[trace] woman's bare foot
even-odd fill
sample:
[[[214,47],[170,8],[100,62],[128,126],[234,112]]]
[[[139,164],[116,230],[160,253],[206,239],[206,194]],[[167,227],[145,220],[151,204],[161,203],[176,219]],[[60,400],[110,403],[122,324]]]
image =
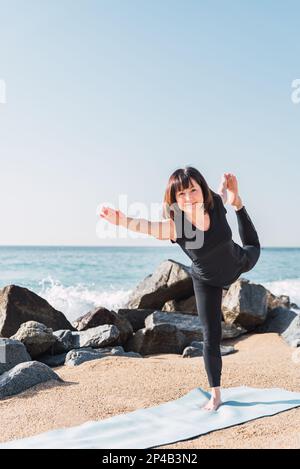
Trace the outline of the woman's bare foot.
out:
[[[210,400],[202,408],[202,409],[207,410],[217,410],[220,405],[223,404],[221,397],[220,387],[214,387],[213,386]]]
[[[223,404],[223,403],[220,398],[214,397],[212,396],[211,398],[206,405],[202,407],[202,409],[211,411],[212,410],[217,410],[220,405]]]
[[[243,203],[238,191],[238,184],[237,179],[235,175],[231,173],[224,173],[222,180],[222,183],[225,177],[226,179],[227,193],[228,203],[233,206],[235,210],[239,210],[243,207]],[[225,187],[225,181],[223,184],[224,184]]]

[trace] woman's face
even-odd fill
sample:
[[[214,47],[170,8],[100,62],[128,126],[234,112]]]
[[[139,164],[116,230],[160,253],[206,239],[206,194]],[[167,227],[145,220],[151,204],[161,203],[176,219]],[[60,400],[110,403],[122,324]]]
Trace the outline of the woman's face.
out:
[[[192,178],[189,188],[177,191],[176,196],[176,201],[180,209],[185,212],[194,213],[198,203],[198,207],[202,206],[204,199],[202,190],[199,184]]]

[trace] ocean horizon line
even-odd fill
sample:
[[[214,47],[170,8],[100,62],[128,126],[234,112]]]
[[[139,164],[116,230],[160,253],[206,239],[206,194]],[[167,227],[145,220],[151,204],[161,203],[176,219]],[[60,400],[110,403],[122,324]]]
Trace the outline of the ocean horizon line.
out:
[[[46,247],[50,248],[53,247],[74,248],[78,247],[79,248],[114,248],[112,247],[119,248],[138,248],[142,247],[149,248],[163,248],[167,246],[161,245],[156,246],[152,245],[96,245],[75,245],[67,244],[69,245],[61,244],[50,244],[52,245],[44,244],[16,244],[18,245],[13,244],[9,245],[10,244],[0,244],[0,248],[7,248],[12,247],[16,248],[20,247],[24,248],[25,247]],[[300,246],[261,246],[261,249],[300,249]],[[174,246],[168,245],[168,247],[172,248]]]

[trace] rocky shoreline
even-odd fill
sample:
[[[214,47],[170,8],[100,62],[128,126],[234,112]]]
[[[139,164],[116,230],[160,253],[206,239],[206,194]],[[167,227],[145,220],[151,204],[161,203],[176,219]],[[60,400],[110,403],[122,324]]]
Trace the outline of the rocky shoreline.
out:
[[[9,285],[0,290],[0,400],[16,395],[40,383],[52,380],[57,383],[63,381],[53,369],[58,366],[78,366],[84,362],[116,355],[133,358],[144,358],[158,354],[179,354],[184,358],[202,356],[202,327],[197,312],[192,280],[189,267],[169,259],[160,264],[157,269],[138,284],[132,293],[125,307],[116,311],[106,309],[100,305],[80,317],[71,324],[62,312],[55,310],[47,301],[28,289],[15,285]],[[297,348],[300,344],[300,317],[297,313],[298,305],[290,303],[289,297],[285,295],[276,296],[261,285],[253,283],[244,278],[240,278],[223,292],[222,310],[223,316],[221,353],[224,355],[236,352],[235,347],[226,344],[226,340],[249,334],[278,333],[289,346]]]

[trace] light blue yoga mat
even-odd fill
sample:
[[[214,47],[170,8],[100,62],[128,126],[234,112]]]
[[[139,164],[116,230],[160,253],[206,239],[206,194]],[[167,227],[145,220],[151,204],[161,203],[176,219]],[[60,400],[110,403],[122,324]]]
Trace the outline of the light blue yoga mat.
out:
[[[0,444],[0,449],[11,448],[66,448],[70,449],[81,448],[107,449],[120,448],[146,449],[193,438],[212,431],[236,425],[251,420],[265,416],[270,416],[288,409],[300,406],[300,392],[293,392],[278,388],[253,388],[245,386],[222,388],[222,399],[224,403],[215,411],[208,411],[199,408],[210,398],[210,394],[201,388],[195,388],[180,398],[153,407],[143,408],[127,413],[118,415],[99,421],[89,421],[78,426],[50,431],[27,438],[12,441]]]

